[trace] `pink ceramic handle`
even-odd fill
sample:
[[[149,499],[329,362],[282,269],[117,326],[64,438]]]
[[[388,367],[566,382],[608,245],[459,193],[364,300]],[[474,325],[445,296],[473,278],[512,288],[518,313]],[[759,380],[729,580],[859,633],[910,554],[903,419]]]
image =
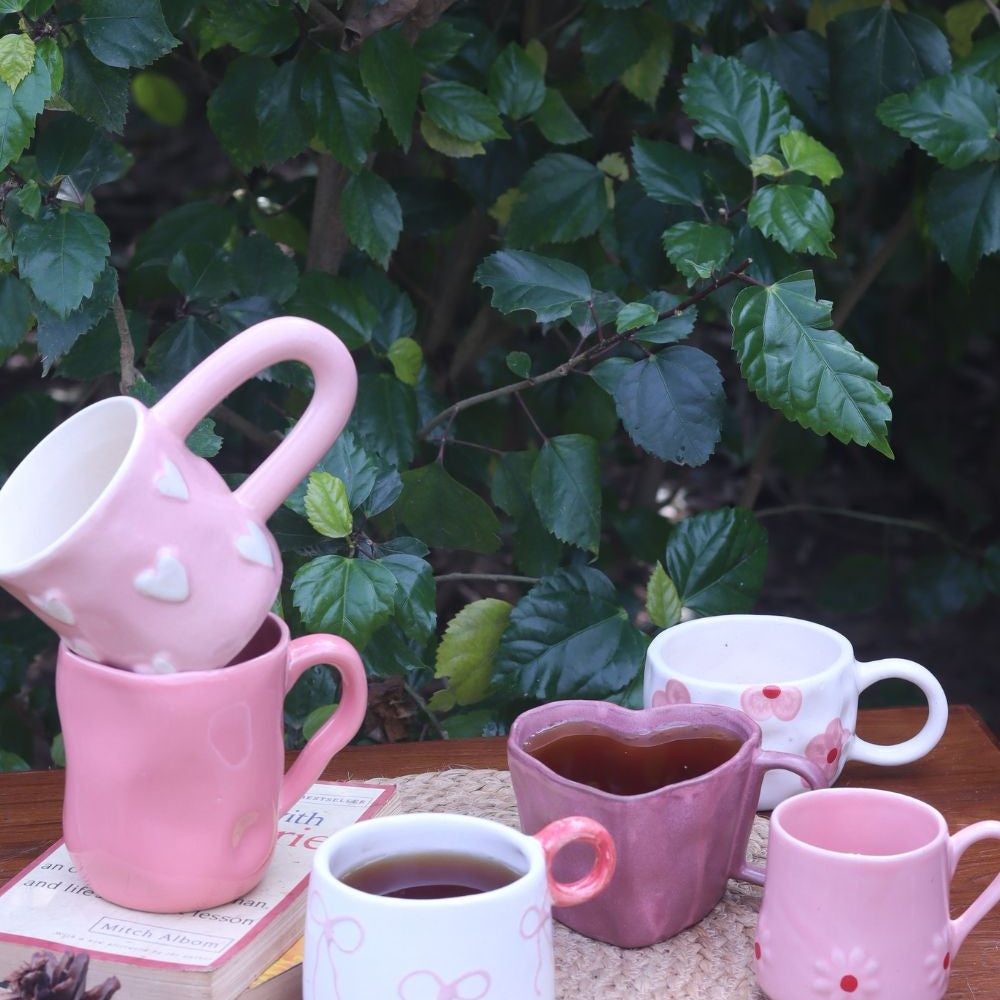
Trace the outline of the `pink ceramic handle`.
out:
[[[280,445],[234,492],[241,502],[265,521],[300,481],[306,477],[342,430],[354,406],[357,390],[357,373],[349,351],[335,334],[310,320],[294,317],[281,317],[260,322],[225,343],[192,371],[152,408],[152,413],[183,441],[199,421],[233,390],[272,364],[287,360],[303,361],[312,371],[315,387],[310,404]]]
[[[535,834],[545,853],[547,880],[554,904],[560,906],[570,906],[585,902],[603,890],[610,880],[615,870],[616,858],[615,846],[610,834],[600,823],[587,817],[571,816],[554,821]],[[561,883],[555,880],[552,874],[553,859],[563,847],[579,841],[589,843],[594,847],[596,855],[594,865],[586,875],[571,883]]]
[[[981,894],[974,900],[958,918],[950,921],[952,932],[952,943],[951,954],[953,960],[966,937],[973,928],[1000,900],[1000,875],[997,875]],[[982,821],[973,824],[957,832],[949,838],[949,851],[950,873],[953,874],[962,855],[973,844],[986,839],[1000,839],[1000,821]]]
[[[761,750],[755,757],[753,765],[756,777],[753,783],[755,799],[759,794],[760,785],[767,771],[779,769],[790,771],[802,777],[811,789],[824,788],[829,784],[827,777],[818,765],[800,755],[775,751]],[[740,856],[743,860],[732,873],[731,877],[758,885],[764,885],[765,869],[745,862],[746,843]]]
[[[307,743],[292,766],[284,775],[278,811],[282,814],[292,807],[319,777],[331,758],[353,738],[360,728],[367,710],[367,682],[364,667],[360,657],[352,645],[342,638],[326,634],[315,634],[292,640],[289,646],[289,659],[285,688],[286,694],[306,670],[318,664],[331,664],[341,676],[341,699],[332,716],[321,726]]]

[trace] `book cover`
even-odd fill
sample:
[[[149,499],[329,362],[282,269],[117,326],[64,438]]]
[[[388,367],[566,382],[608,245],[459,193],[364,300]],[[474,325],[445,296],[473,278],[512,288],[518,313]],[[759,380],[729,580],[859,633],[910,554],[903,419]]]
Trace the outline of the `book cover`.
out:
[[[395,787],[351,782],[318,782],[279,821],[274,853],[263,880],[246,896],[216,908],[176,914],[149,914],[116,906],[95,895],[77,871],[62,840],[0,889],[0,979],[28,960],[35,951],[86,951],[91,957],[90,983],[97,983],[114,974],[121,980],[124,1000],[133,995],[149,1000],[176,996],[179,988],[185,997],[228,1000],[237,996],[301,936],[305,905],[304,891],[316,849],[333,831],[391,809]]]

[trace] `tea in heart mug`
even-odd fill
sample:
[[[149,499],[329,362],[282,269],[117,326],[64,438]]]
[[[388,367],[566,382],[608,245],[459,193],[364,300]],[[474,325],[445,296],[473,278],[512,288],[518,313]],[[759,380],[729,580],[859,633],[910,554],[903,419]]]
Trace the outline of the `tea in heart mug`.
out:
[[[819,767],[799,756],[762,750],[760,727],[742,712],[718,706],[681,705],[635,711],[602,701],[559,701],[528,710],[514,720],[508,740],[508,762],[522,827],[529,834],[566,815],[587,816],[604,825],[617,845],[616,871],[601,897],[571,908],[556,907],[556,919],[582,934],[622,947],[642,947],[668,938],[703,918],[721,900],[730,877],[761,884],[765,873],[745,859],[762,777],[773,768],[789,769],[813,786],[824,783]],[[726,744],[724,754],[710,748],[697,751],[712,766],[706,771],[691,766],[692,776],[642,792],[632,785],[633,772],[645,768],[643,753],[678,737],[687,741],[710,738]],[[566,733],[601,737],[605,748],[590,774],[569,775],[544,761],[541,745]],[[553,865],[556,876],[565,880],[578,877],[588,864],[587,852],[571,846]]]
[[[552,902],[568,907],[599,894],[615,868],[615,849],[607,831],[588,818],[567,817],[530,836],[490,820],[460,815],[419,813],[372,819],[334,833],[317,851],[309,883],[304,945],[303,1000],[352,1000],[369,997],[390,1000],[554,1000],[554,962],[551,919]],[[371,863],[430,863],[423,858],[457,851],[462,863],[500,865],[508,872],[506,883],[483,891],[438,898],[403,898],[366,891],[344,881],[354,871]],[[581,842],[591,854],[587,872],[572,885],[561,884],[549,873],[552,860],[562,848]]]
[[[270,614],[236,662],[220,670],[147,676],[88,661],[61,643],[57,659],[56,694],[66,753],[63,831],[68,851],[93,891],[115,904],[152,912],[176,912],[213,907],[240,897],[260,882],[275,845],[278,819],[308,790],[333,756],[356,734],[366,714],[367,686],[363,664],[353,647],[340,637],[318,634],[290,640],[286,623]],[[340,675],[342,689],[337,710],[308,742],[286,773],[282,703],[288,690],[309,667],[330,663]]]
[[[127,395],[105,399],[73,415],[39,443],[15,469],[0,491],[0,583],[60,634],[68,646],[87,659],[149,673],[218,668],[232,659],[256,632],[272,604],[281,580],[281,560],[265,521],[322,456],[347,422],[356,397],[357,375],[349,350],[332,332],[306,319],[283,317],[258,323],[221,346],[150,409]],[[200,419],[239,385],[273,363],[293,359],[307,363],[316,384],[309,406],[279,446],[233,493],[210,464],[187,449],[184,441]]]
[[[969,931],[1000,899],[999,875],[956,920],[949,917],[949,884],[963,852],[983,839],[1000,839],[1000,821],[977,822],[950,836],[943,815],[922,801],[897,793],[867,788],[838,788],[805,793],[781,803],[771,816],[766,880],[754,947],[755,967],[760,986],[771,1000],[800,1000],[804,998],[855,1000],[939,1000],[945,995],[954,961]]]
[[[925,667],[900,657],[859,663],[848,640],[834,630],[809,621],[778,616],[746,614],[699,618],[666,629],[654,637],[647,651],[644,680],[644,705],[649,706],[692,702],[718,704],[743,710],[762,727],[764,748],[806,755],[824,771],[828,785],[834,782],[848,759],[883,765],[904,765],[925,755],[939,742],[947,723],[948,703],[941,685]],[[903,743],[883,747],[855,736],[859,694],[877,681],[894,678],[914,683],[927,699],[929,715],[920,732]],[[794,775],[775,773],[766,776],[757,808],[767,810],[806,787]]]

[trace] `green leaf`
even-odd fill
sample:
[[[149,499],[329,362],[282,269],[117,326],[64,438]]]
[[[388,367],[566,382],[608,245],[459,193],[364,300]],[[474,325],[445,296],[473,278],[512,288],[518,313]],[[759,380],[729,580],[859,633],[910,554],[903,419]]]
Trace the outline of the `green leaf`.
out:
[[[508,369],[520,378],[524,379],[530,377],[531,365],[531,358],[528,353],[521,351],[512,351],[507,354],[505,361]]]
[[[128,72],[124,69],[108,66],[96,59],[83,46],[71,46],[63,50],[64,74],[60,93],[77,113],[113,133],[120,134],[124,128],[129,96]]]
[[[682,311],[658,320],[650,326],[641,328],[633,338],[647,344],[667,344],[686,338],[692,331],[698,315],[697,306],[690,306]],[[658,316],[671,312],[681,303],[681,297],[658,291],[649,294],[643,301],[653,306]]]
[[[351,534],[353,527],[353,519],[347,492],[344,483],[338,478],[325,471],[313,471],[309,477],[304,502],[304,507],[309,524],[320,534],[330,538],[344,538]]]
[[[353,170],[363,167],[381,121],[381,114],[377,104],[357,86],[348,71],[346,62],[337,54],[326,52],[318,52],[305,62],[302,89],[303,99],[311,109],[316,125],[316,134],[322,144],[341,162]]]
[[[891,94],[912,90],[926,78],[949,72],[951,61],[946,38],[932,22],[922,17],[880,5],[872,8],[845,13],[830,24],[828,34],[831,63],[832,98],[835,114],[846,137],[856,151],[876,167],[885,168],[905,149],[905,142],[880,124],[875,112],[878,105]]]
[[[38,136],[35,145],[36,162],[41,178],[50,185],[58,177],[69,174],[82,160],[98,133],[96,127],[73,113],[68,112],[55,117],[47,123]]]
[[[843,169],[837,157],[823,144],[800,130],[792,130],[782,134],[779,138],[780,147],[790,170],[798,171],[817,178],[824,185],[843,175]]]
[[[440,463],[434,462],[429,465],[402,472],[403,491],[392,510],[400,522],[432,548],[459,549],[488,554],[498,550],[500,525],[492,510],[479,496],[452,477]],[[448,512],[447,518],[441,516],[442,510]]]
[[[767,535],[748,509],[736,507],[704,512],[687,517],[675,526],[668,539],[665,554],[666,571],[674,582],[684,607],[704,616],[745,612],[752,608],[763,583],[767,565]]]
[[[829,257],[837,256],[829,246],[832,239],[833,209],[820,190],[798,185],[772,184],[759,189],[752,197],[747,210],[747,219],[749,224],[777,242],[788,251],[818,254]]]
[[[30,72],[36,57],[36,47],[32,38],[24,34],[12,33],[0,37],[0,80],[14,91]]]
[[[650,358],[632,363],[621,375],[614,389],[616,408],[629,435],[641,447],[665,461],[692,466],[702,465],[710,456],[721,436],[721,425],[724,403],[723,380],[715,361],[701,350],[685,345],[676,345],[665,348]]]
[[[318,271],[310,271],[303,275],[294,294],[286,304],[288,314],[310,319],[334,331],[351,350],[371,342],[378,317],[376,310],[358,283]]]
[[[391,375],[382,373],[374,374],[364,373],[359,378],[358,398],[349,425],[360,437],[367,449],[379,455],[390,465],[396,468],[406,467],[416,452],[416,427],[417,415],[414,390]],[[421,535],[429,544],[429,539]]]
[[[268,60],[252,56],[242,56],[228,64],[223,81],[215,87],[207,103],[207,116],[212,130],[233,162],[246,172],[263,161],[264,156],[261,145],[256,108],[258,89],[262,81],[274,75],[274,65]]]
[[[969,282],[981,257],[1000,252],[1000,173],[995,163],[975,163],[955,171],[939,170],[934,174],[929,187],[927,199],[927,219],[931,237],[951,269],[963,282]]]
[[[1000,114],[1000,98],[994,86],[974,75],[949,74],[926,81],[909,94],[895,94],[878,105],[877,114],[882,123],[910,139],[949,169],[959,169],[981,159],[996,160],[1000,154],[1000,144],[997,140],[998,118]]]
[[[636,137],[633,142],[632,151],[633,165],[640,183],[649,197],[666,204],[691,205],[701,205],[704,201],[702,179],[706,166],[699,156],[672,143],[655,141]]]
[[[831,328],[830,302],[817,300],[812,272],[802,271],[763,288],[750,286],[739,293],[732,307],[733,343],[745,380],[754,394],[789,418],[820,434],[830,433],[840,441],[869,445],[888,457],[893,457],[887,438],[891,391],[877,381],[877,366]]]
[[[307,562],[298,569],[292,582],[293,601],[309,630],[342,636],[360,651],[368,644],[374,632],[391,618],[395,605],[396,579],[392,572],[379,561],[347,558],[335,555],[325,555]]]
[[[24,759],[14,752],[6,750],[0,750],[0,773],[19,772],[23,772],[31,770],[30,766]]]
[[[973,48],[973,35],[983,20],[989,13],[989,8],[979,0],[966,0],[949,7],[945,12],[944,19],[953,50],[957,56],[968,56]]]
[[[534,60],[516,43],[510,42],[500,53],[494,61],[489,72],[488,95],[500,112],[515,120],[519,120],[537,112],[545,99],[546,91],[543,72]]]
[[[545,243],[567,243],[595,233],[608,214],[608,203],[603,174],[595,165],[571,154],[552,153],[537,161],[527,172],[519,185],[523,197],[514,204],[507,232],[508,241],[516,245],[527,246]]]
[[[681,101],[686,114],[695,120],[694,131],[703,138],[720,140],[734,147],[749,162],[753,157],[775,152],[780,134],[795,126],[785,95],[773,78],[749,67],[736,58],[704,54],[695,49],[681,92]]]
[[[20,275],[27,282],[35,296],[60,317],[65,317],[90,295],[108,257],[110,234],[103,221],[93,214],[85,211],[69,209],[57,212],[47,211],[35,220],[26,220],[18,231],[15,246]]]
[[[26,284],[13,274],[0,274],[0,360],[6,358],[25,339],[33,313],[32,300]]]
[[[547,88],[543,102],[533,116],[533,121],[545,139],[556,145],[571,145],[582,141],[590,137],[590,133],[566,101],[561,92],[553,88]]]
[[[498,649],[494,674],[495,687],[507,695],[545,701],[572,698],[602,699],[626,689],[641,672],[648,639],[631,624],[611,581],[595,568],[563,568],[537,583],[514,608]]]
[[[449,21],[441,19],[421,32],[414,43],[413,50],[424,71],[429,71],[444,63],[448,62],[474,37],[472,33],[461,30]]]
[[[420,370],[423,364],[423,352],[419,344],[410,337],[402,337],[392,342],[389,347],[387,356],[398,379],[405,384],[412,386],[417,384]]]
[[[113,267],[107,266],[94,285],[93,293],[76,309],[64,317],[60,317],[40,303],[35,306],[37,320],[36,341],[43,364],[43,375],[48,373],[52,365],[65,355],[82,335],[92,329],[107,313],[118,290],[117,272]]]
[[[753,158],[750,163],[751,171],[754,177],[763,176],[779,177],[785,175],[789,170],[780,159],[770,154],[765,154]]]
[[[662,236],[663,247],[669,260],[686,279],[689,287],[701,279],[706,279],[722,268],[731,255],[734,241],[733,234],[723,226],[690,221],[678,223],[665,230]]]
[[[430,148],[452,158],[468,158],[485,154],[485,148],[481,142],[469,142],[457,138],[435,124],[428,115],[422,114],[420,118],[420,132],[425,141]]]
[[[616,318],[616,332],[621,333],[650,326],[658,322],[659,312],[652,304],[640,302],[631,302],[622,307]]]
[[[432,567],[425,559],[411,554],[399,553],[385,556],[379,563],[393,573],[397,583],[395,599],[395,617],[406,635],[417,642],[423,643],[430,639],[436,627],[437,617],[435,609],[436,595],[436,584]]]
[[[482,142],[497,138],[509,138],[508,134],[503,127],[496,105],[484,94],[467,85],[454,81],[442,81],[427,85],[421,92],[422,101],[429,117],[438,127],[457,138],[467,142]]]
[[[302,729],[302,733],[303,739],[308,740],[331,718],[337,707],[337,703],[332,703],[318,706],[310,711],[303,722]]]
[[[82,0],[81,29],[84,42],[96,58],[108,66],[127,68],[146,66],[173,49],[179,42],[170,32],[164,20],[159,0]]]
[[[360,69],[364,85],[380,107],[391,130],[404,149],[408,149],[411,141],[413,117],[416,110],[422,72],[420,64],[399,30],[388,29],[375,32],[364,41],[360,54]]]
[[[656,16],[651,32],[652,36],[643,55],[623,72],[620,79],[626,90],[639,100],[654,108],[667,76],[671,61],[673,45],[673,36],[669,22]]]
[[[593,293],[589,277],[583,270],[573,264],[523,251],[511,250],[495,252],[481,263],[475,273],[475,280],[479,285],[493,288],[492,305],[505,314],[524,309],[533,310],[539,323],[549,322],[568,316],[575,304],[589,301]]]
[[[15,91],[6,83],[0,81],[0,170],[17,160],[27,147],[34,133],[36,117],[43,109],[52,92],[50,72],[44,60],[36,58],[30,72],[22,80]]]
[[[597,442],[591,437],[580,434],[567,434],[548,439],[541,449],[531,474],[531,493],[544,527],[561,540],[596,554],[600,548],[601,504],[599,452]]]
[[[230,258],[238,294],[242,296],[263,295],[278,303],[285,303],[296,291],[299,280],[299,273],[295,262],[270,239],[257,232],[244,238],[237,243]]]
[[[370,170],[362,170],[349,178],[342,192],[340,206],[345,232],[352,243],[375,260],[384,268],[388,266],[389,259],[396,248],[402,228],[402,211],[397,195],[387,181]]]
[[[220,328],[201,316],[187,316],[169,327],[158,337],[148,352],[145,369],[147,375],[158,391],[164,392],[171,388],[221,345],[225,337]]]
[[[661,564],[657,561],[647,582],[645,607],[651,621],[660,628],[668,628],[678,623],[681,617],[682,605],[676,586]]]
[[[151,120],[169,127],[178,127],[184,124],[187,112],[187,99],[184,93],[174,80],[163,74],[150,71],[145,71],[136,74],[131,81],[131,91],[134,102]]]
[[[502,635],[510,620],[512,606],[504,600],[487,598],[467,604],[451,619],[438,647],[435,660],[435,677],[448,679],[448,708],[458,705],[470,705],[482,701],[488,694],[492,681],[496,655]]]
[[[269,167],[283,162],[301,153],[307,146],[312,134],[312,123],[300,98],[302,83],[301,64],[294,59],[283,63],[276,68],[266,63],[269,68],[258,77],[254,108],[257,121],[257,138],[263,163]]]
[[[222,248],[202,243],[194,243],[183,247],[177,252],[167,269],[167,276],[176,289],[189,301],[198,299],[221,300],[234,291],[236,286],[229,256]]]
[[[299,29],[292,9],[289,4],[275,3],[271,0],[208,0],[207,11],[210,27],[217,40],[215,48],[227,43],[242,52],[260,56],[276,55],[288,49],[299,37]]]
[[[580,42],[586,75],[596,90],[602,89],[620,76],[643,56],[649,44],[647,29],[638,12],[624,13],[606,10],[590,5],[585,11]]]

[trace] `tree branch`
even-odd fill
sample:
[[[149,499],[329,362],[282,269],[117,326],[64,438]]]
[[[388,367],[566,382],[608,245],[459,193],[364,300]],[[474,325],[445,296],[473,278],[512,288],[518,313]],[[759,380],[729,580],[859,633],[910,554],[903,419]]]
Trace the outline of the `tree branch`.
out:
[[[342,191],[350,176],[350,171],[329,154],[321,154],[318,159],[318,169],[310,227],[306,269],[323,271],[330,274],[337,274],[347,246],[347,239],[340,212],[340,202]]]
[[[112,310],[119,337],[119,353],[121,378],[119,383],[122,394],[127,394],[136,381],[137,375],[135,364],[135,351],[125,310],[120,295],[116,293],[112,302]]]
[[[343,17],[345,30],[342,47],[348,49],[357,47],[371,34],[407,19],[413,36],[424,30],[436,21],[455,0],[391,0],[366,11],[366,0],[348,0]]]

